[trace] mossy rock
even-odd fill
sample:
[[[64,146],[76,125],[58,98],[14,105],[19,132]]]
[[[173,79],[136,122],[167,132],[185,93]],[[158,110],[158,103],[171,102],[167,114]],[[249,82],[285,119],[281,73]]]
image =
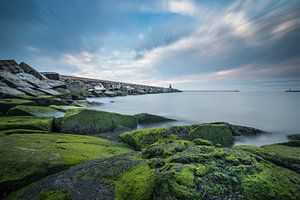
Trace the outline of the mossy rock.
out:
[[[64,117],[60,119],[58,119],[59,123],[57,123],[60,131],[65,133],[88,134],[99,134],[107,132],[113,132],[116,128],[121,126],[129,128],[136,128],[137,124],[137,120],[135,117],[127,115],[123,115],[115,113],[85,109],[81,109],[68,109]]]
[[[44,117],[62,117],[64,116],[64,112],[59,111],[50,107],[40,106],[17,106],[13,108],[12,108],[7,112],[7,116],[27,116]]]
[[[53,118],[43,118],[27,116],[10,116],[6,117],[0,117],[0,132],[1,130],[18,129],[29,129],[47,131],[52,131],[53,125]]]
[[[8,110],[16,106],[24,105],[25,106],[32,106],[37,105],[35,101],[22,99],[0,99],[0,111],[5,114]]]
[[[288,139],[291,141],[300,140],[300,134],[291,134],[293,135],[288,135]]]
[[[138,120],[138,123],[142,124],[159,123],[171,121],[175,121],[175,120],[167,118],[160,116],[150,114],[146,113],[142,113],[134,115]]]
[[[229,146],[233,145],[234,141],[234,137],[230,129],[227,124],[197,124],[199,125],[181,126],[176,126],[165,128],[160,128],[139,130],[122,134],[120,137],[121,140],[127,143],[135,149],[139,150],[152,144],[159,141],[167,139],[177,139],[194,140],[199,138],[202,139],[207,140],[211,142],[216,145],[219,144],[222,146]]]
[[[57,174],[47,177],[24,188],[14,193],[7,198],[10,199],[34,199],[42,195],[40,193],[49,193],[54,190],[60,194],[63,192],[68,194],[68,198],[73,200],[90,199],[105,200],[122,199],[139,199],[144,200],[151,199],[153,182],[154,180],[153,172],[146,163],[146,162],[140,159],[133,158],[135,154],[130,153],[108,158],[103,158],[86,162],[66,170],[62,171]]]
[[[90,136],[86,136],[67,134],[45,134],[37,133],[34,129],[31,134],[26,133],[15,130],[14,134],[12,129],[8,135],[0,136],[0,196],[6,195],[10,192],[15,190],[32,182],[40,179],[46,176],[60,171],[88,160],[91,160],[103,157],[108,157],[129,152],[130,149],[108,140]]]
[[[72,104],[72,100],[68,99],[45,95],[46,96],[30,97],[26,99],[30,100],[35,101],[37,105],[42,106],[59,105],[70,105],[71,102]]]

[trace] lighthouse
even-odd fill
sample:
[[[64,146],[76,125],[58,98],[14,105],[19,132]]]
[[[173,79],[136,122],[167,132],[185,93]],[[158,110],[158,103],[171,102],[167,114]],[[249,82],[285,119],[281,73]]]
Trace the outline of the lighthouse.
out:
[[[169,87],[169,89],[172,89],[172,86],[170,82]]]

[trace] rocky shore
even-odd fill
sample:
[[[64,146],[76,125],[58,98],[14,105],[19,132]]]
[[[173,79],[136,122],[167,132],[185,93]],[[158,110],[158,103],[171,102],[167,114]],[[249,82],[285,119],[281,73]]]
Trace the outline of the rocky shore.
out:
[[[134,115],[126,115],[90,109],[82,106],[85,101],[74,101],[92,95],[101,96],[119,93],[123,95],[163,92],[172,92],[173,90],[164,91],[154,87],[61,76],[54,73],[40,73],[24,63],[18,64],[12,61],[1,61],[0,66],[1,87],[0,113],[0,199],[68,200],[95,199],[139,200],[212,199],[300,199],[300,134],[289,135],[289,142],[258,147],[233,145],[237,137],[265,134],[264,130],[221,122],[137,130],[138,125],[160,123],[174,120],[146,113],[138,113]],[[98,93],[102,87],[106,90]],[[128,87],[137,88],[131,91]]]

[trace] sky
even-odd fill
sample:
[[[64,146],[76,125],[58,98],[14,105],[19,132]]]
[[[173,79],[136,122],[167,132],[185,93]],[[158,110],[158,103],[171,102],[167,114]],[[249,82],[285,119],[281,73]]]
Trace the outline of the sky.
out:
[[[57,0],[0,0],[0,59],[14,59],[18,62],[25,62],[40,71],[53,71],[62,74],[168,87],[170,82],[175,88],[184,89],[216,90],[235,89],[243,91],[281,91],[291,88],[300,90],[300,0],[197,0]]]

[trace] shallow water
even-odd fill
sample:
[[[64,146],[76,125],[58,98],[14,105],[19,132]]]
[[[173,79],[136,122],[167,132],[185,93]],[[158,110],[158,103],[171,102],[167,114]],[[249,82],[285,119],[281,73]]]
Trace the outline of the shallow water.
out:
[[[96,109],[127,114],[133,114],[145,112],[176,119],[180,121],[164,124],[157,124],[154,126],[165,126],[202,123],[222,121],[240,125],[249,126],[261,129],[272,134],[263,135],[256,137],[244,138],[235,144],[244,144],[260,146],[261,145],[287,141],[286,135],[296,133],[300,133],[300,93],[272,92],[184,92],[182,93],[154,94],[133,96],[117,97],[111,98],[107,97],[103,98],[90,98],[89,101],[95,101],[104,103],[103,105],[92,107]],[[148,127],[139,127],[143,129]]]

